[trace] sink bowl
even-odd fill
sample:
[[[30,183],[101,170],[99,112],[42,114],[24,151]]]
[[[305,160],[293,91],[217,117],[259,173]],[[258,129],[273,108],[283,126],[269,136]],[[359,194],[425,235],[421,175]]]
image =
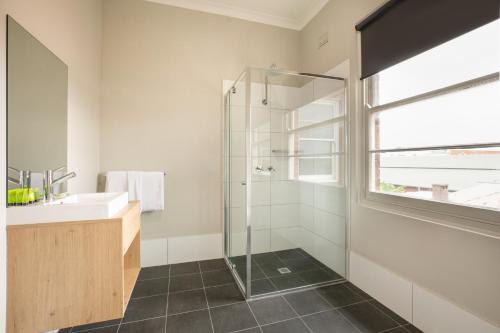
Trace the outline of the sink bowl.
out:
[[[95,193],[77,194],[69,195],[63,198],[49,202],[42,202],[31,206],[9,207],[7,210],[7,225],[17,225],[71,221],[92,220],[105,219],[113,217],[128,204],[128,192],[122,193]]]

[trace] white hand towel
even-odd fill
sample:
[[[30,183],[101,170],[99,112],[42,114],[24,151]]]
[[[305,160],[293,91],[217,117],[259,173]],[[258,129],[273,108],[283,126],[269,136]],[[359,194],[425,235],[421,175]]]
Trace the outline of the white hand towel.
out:
[[[106,173],[106,177],[105,192],[127,192],[128,190],[128,183],[127,172],[125,171],[110,171]]]
[[[142,211],[144,212],[153,211],[164,210],[164,183],[165,181],[163,172],[142,172]]]
[[[128,184],[128,188],[129,200],[137,200],[141,202],[141,210],[142,208],[143,192],[142,179],[143,173],[139,171],[128,171],[127,174]]]

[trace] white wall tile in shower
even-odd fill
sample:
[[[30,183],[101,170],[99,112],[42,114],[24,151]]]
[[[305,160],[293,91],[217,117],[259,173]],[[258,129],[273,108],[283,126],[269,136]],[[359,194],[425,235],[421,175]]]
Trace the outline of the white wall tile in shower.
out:
[[[338,215],[345,216],[345,189],[342,187],[315,184],[314,189],[315,207]]]
[[[271,146],[270,137],[270,133],[268,132],[253,132],[252,135],[252,156],[257,157],[261,157],[270,156],[270,150]]]
[[[299,182],[300,199],[300,203],[311,206],[314,206],[314,185],[313,183],[305,182]]]
[[[230,170],[231,180],[235,182],[240,182],[246,179],[246,158],[244,157],[232,157],[230,161]]]
[[[251,127],[254,132],[263,132],[268,133],[270,130],[271,115],[268,109],[264,107],[252,107],[251,110]]]
[[[303,204],[299,204],[299,225],[304,228],[310,231],[314,231],[314,213],[315,209],[312,206]]]
[[[314,215],[314,228],[313,230],[315,234],[319,235],[341,247],[345,247],[345,217],[335,215],[315,208]]]
[[[234,181],[236,182],[231,182],[230,202],[230,206],[233,207],[244,207],[246,204],[246,195],[245,193],[246,189],[245,185],[242,185],[240,181]]]
[[[289,159],[286,157],[281,157],[273,156],[270,160],[270,166],[275,170],[271,172],[271,180],[277,181],[278,180],[288,180],[289,178]]]
[[[274,230],[276,228],[289,227],[294,227],[298,226],[300,222],[299,217],[299,204],[293,203],[295,204],[275,205],[271,205],[271,226]]]
[[[231,136],[231,156],[236,157],[245,157],[246,155],[246,146],[245,148],[246,141],[245,132],[232,131],[230,134]]]
[[[251,211],[251,225],[253,230],[269,229],[271,226],[270,214],[271,215],[269,204],[265,206],[252,206]]]
[[[286,114],[287,110],[277,109],[271,109],[268,111],[270,115],[270,131],[276,133],[285,133],[286,131]]]
[[[251,186],[252,196],[252,206],[256,206],[269,205],[270,203],[270,183],[268,182],[252,182]]]
[[[272,229],[271,232],[271,251],[277,251],[295,248],[297,248],[300,242],[301,238],[301,232],[302,228],[298,227],[292,227],[288,228]]]
[[[271,181],[271,204],[273,205],[280,204],[284,204],[299,203],[299,183],[295,181]]]

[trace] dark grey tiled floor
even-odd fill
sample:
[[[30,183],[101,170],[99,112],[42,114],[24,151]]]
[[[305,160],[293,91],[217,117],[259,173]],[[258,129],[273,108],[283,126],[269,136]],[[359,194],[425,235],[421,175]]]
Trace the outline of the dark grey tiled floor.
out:
[[[235,283],[228,279],[228,272],[222,259],[142,269],[131,300],[123,319],[65,329],[59,332],[70,333],[82,332],[93,333],[227,333],[235,332],[248,333],[321,333],[325,332],[352,333],[374,332],[415,333],[419,331],[371,297],[348,282],[316,289],[277,296],[246,302]],[[296,253],[281,252],[277,254],[257,256],[258,261],[269,264],[278,260],[297,260]],[[255,286],[264,290],[277,290],[269,278],[254,280]]]
[[[307,286],[313,284],[331,282],[344,279],[341,276],[311,256],[305,251],[299,248],[294,249],[264,253],[252,255],[252,265],[251,278],[253,287],[252,292],[253,296],[260,295],[274,291],[281,291],[293,288]],[[236,266],[236,270],[242,281],[246,281],[246,256],[240,256],[231,258],[232,263]],[[291,273],[283,274],[278,271],[279,268],[288,268]]]

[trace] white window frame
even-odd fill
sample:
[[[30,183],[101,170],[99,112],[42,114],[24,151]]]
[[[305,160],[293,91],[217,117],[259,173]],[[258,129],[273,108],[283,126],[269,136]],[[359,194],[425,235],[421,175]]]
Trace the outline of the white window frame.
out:
[[[370,190],[370,174],[371,170],[370,149],[370,114],[375,110],[379,110],[430,98],[477,85],[495,81],[499,79],[499,71],[492,74],[408,98],[378,106],[370,107],[367,103],[370,91],[369,80],[358,80],[358,88],[360,92],[357,98],[358,109],[359,149],[358,158],[360,162],[359,170],[358,197],[361,205],[365,207],[441,225],[448,226],[500,239],[500,211],[492,209],[461,205],[457,203],[435,201],[409,197],[392,193],[375,192]],[[360,35],[358,32],[358,60],[361,59]],[[461,145],[460,147],[468,148],[480,145]],[[361,68],[360,60],[357,69]]]

